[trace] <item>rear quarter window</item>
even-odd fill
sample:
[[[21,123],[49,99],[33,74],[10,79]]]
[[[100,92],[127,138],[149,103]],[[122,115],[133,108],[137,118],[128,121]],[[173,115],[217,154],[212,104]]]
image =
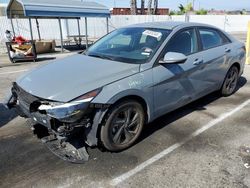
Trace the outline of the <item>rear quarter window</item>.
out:
[[[221,31],[219,32],[223,40],[223,44],[227,44],[233,42],[227,37],[229,36],[227,36],[222,32]]]

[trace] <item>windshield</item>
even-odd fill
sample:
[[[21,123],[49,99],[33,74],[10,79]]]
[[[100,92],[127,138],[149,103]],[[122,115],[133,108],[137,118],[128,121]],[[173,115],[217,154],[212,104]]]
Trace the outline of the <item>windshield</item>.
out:
[[[172,31],[164,29],[148,28],[143,28],[137,27],[139,28],[124,28],[116,30],[105,36],[98,41],[89,48],[85,53],[85,55],[101,58],[124,62],[129,63],[145,63],[149,61],[170,33]]]

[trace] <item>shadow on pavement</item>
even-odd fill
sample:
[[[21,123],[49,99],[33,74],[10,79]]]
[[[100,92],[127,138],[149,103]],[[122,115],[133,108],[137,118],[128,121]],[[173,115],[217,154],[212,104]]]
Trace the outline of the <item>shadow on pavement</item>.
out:
[[[39,57],[41,58],[37,58],[36,62],[45,61],[53,60],[57,58],[55,57]]]
[[[144,129],[141,134],[137,142],[138,143],[142,141],[146,138],[153,134],[155,132],[167,126],[173,122],[195,111],[201,111],[206,110],[206,105],[213,102],[222,97],[220,95],[218,92],[214,92],[210,94],[187,105],[167,114],[157,119],[144,127]],[[245,77],[240,77],[239,79],[238,86],[236,92],[247,83],[247,81]],[[206,114],[212,116],[210,117],[215,118],[217,117],[212,117],[214,115],[210,114]]]
[[[244,77],[240,77],[238,83],[237,87],[236,92],[247,83],[247,79]]]
[[[0,128],[2,127],[12,120],[16,117],[17,117],[17,113],[16,113],[15,109],[11,109],[11,110],[6,109],[4,105],[1,102],[0,104]]]

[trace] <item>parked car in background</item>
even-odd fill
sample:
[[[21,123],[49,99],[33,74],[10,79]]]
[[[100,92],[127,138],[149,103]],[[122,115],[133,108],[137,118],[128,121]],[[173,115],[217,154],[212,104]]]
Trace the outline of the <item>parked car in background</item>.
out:
[[[36,123],[43,125],[47,131],[47,136],[41,140],[56,154],[66,160],[74,162],[85,161],[89,158],[84,146],[98,146],[113,152],[120,151],[132,146],[138,138],[144,125],[169,112],[174,110],[217,90],[225,97],[235,93],[239,76],[243,73],[245,57],[245,45],[214,26],[195,23],[173,22],[155,22],[128,26],[116,30],[103,37],[82,54],[75,55],[53,62],[29,72],[14,83],[6,105],[10,108],[15,107],[23,117],[30,118]]]

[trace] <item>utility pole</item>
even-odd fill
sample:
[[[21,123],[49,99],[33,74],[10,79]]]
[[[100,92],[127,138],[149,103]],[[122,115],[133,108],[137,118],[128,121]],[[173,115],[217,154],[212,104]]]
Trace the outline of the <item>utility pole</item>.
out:
[[[141,0],[141,14],[144,15],[145,11],[145,0]]]
[[[157,14],[158,6],[158,0],[154,0],[154,5],[153,14],[156,15]]]

